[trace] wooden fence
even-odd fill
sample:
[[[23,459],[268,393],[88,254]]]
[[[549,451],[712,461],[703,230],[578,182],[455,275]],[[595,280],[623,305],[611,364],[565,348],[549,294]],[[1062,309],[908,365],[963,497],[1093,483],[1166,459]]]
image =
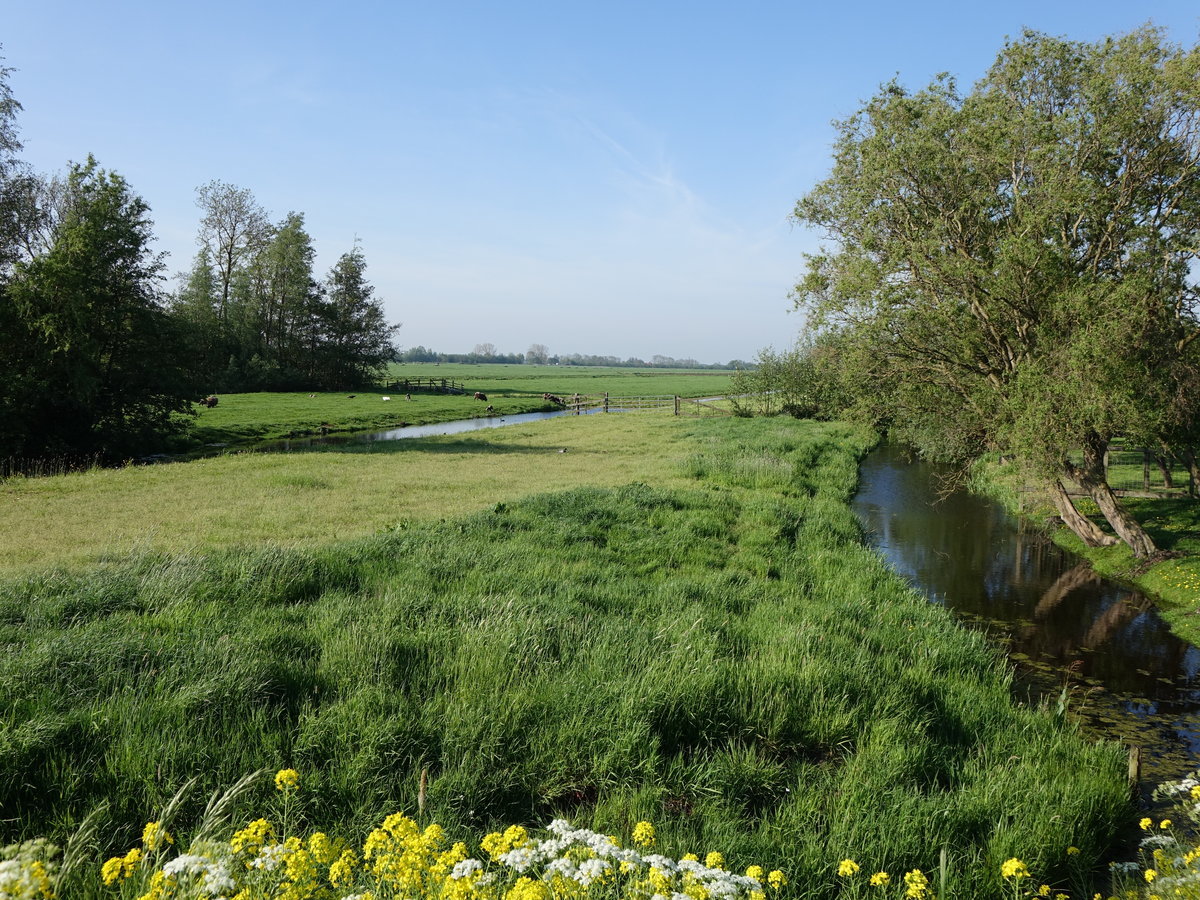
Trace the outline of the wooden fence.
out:
[[[578,414],[593,412],[627,412],[650,411],[670,412],[674,415],[697,416],[718,416],[732,414],[730,409],[718,406],[712,402],[723,398],[709,398],[703,399],[683,398],[677,395],[659,395],[624,397],[615,397],[605,393],[592,395],[569,394],[565,395],[551,395],[562,401],[562,406],[569,411]]]
[[[383,389],[395,393],[422,393],[465,394],[466,390],[463,384],[452,379],[442,378],[406,378],[398,380],[386,381],[383,385]]]
[[[1199,498],[1200,492],[1196,471],[1186,460],[1147,448],[1132,448],[1116,444],[1105,453],[1104,462],[1106,480],[1117,496],[1144,498]],[[1087,496],[1081,487],[1064,478],[1064,486],[1071,496]],[[1081,461],[1081,454],[1071,454],[1070,458],[1078,465]],[[1023,490],[1037,490],[1031,486],[1026,486]]]

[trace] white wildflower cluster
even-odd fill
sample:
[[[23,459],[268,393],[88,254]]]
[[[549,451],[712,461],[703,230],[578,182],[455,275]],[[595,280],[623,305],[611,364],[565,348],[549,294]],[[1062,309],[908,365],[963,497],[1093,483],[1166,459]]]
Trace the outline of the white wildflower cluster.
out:
[[[0,848],[0,897],[4,900],[36,900],[52,896],[52,882],[55,865],[53,860],[58,848],[43,839],[39,839]]]
[[[282,863],[288,852],[287,848],[282,843],[266,844],[249,864],[250,867],[270,872],[275,870]]]
[[[732,900],[763,890],[759,879],[708,866],[696,860],[675,860],[660,854],[641,854],[636,850],[622,847],[612,838],[587,829],[573,828],[566,820],[555,819],[547,827],[550,837],[507,851],[498,857],[499,863],[520,874],[539,869],[543,881],[550,882],[557,878],[573,881],[585,889],[617,872],[636,877],[648,877],[653,871],[673,883],[681,882],[702,887],[708,897]],[[693,900],[687,895],[675,889],[670,895],[658,893],[656,900]]]
[[[198,888],[205,894],[214,897],[233,892],[237,887],[225,861],[198,854],[190,853],[180,855],[162,867],[164,875],[178,879],[182,876],[189,876],[198,883]]]
[[[458,880],[470,877],[476,873],[481,871],[483,867],[482,863],[478,859],[468,858],[455,864],[451,872],[449,877],[454,880]]]

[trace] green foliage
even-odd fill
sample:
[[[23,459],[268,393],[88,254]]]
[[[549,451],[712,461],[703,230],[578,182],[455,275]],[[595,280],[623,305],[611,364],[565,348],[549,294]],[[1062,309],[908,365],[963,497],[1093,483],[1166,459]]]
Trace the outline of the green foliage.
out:
[[[63,207],[47,251],[17,264],[4,289],[8,366],[17,365],[13,384],[5,388],[13,402],[5,407],[0,455],[36,455],[73,451],[119,458],[122,454],[147,452],[167,434],[183,427],[180,415],[189,411],[192,386],[182,366],[180,336],[160,304],[157,286],[163,264],[149,250],[152,237],[148,206],[119,175],[101,169],[91,157],[86,164],[72,166],[64,185]]]
[[[365,276],[366,258],[357,246],[338,261],[323,284],[316,280],[313,270],[315,250],[300,213],[292,212],[273,227],[249,191],[215,181],[197,189],[198,203],[204,212],[199,237],[201,248],[190,272],[183,273],[173,310],[190,327],[193,361],[209,391],[306,390],[357,390],[376,381],[395,352],[391,340],[398,326],[389,326]]]
[[[975,88],[966,94],[946,75],[913,94],[892,82],[840,126],[832,175],[796,205],[796,219],[823,228],[836,246],[809,258],[809,271],[795,292],[816,325],[840,334],[843,361],[867,387],[859,403],[928,455],[963,464],[990,448],[1019,454],[1025,465],[1045,479],[1071,475],[1090,489],[1116,530],[1142,555],[1152,549],[1111,498],[1097,460],[1117,434],[1170,441],[1200,407],[1196,359],[1189,346],[1199,332],[1194,267],[1200,243],[1200,51],[1169,46],[1159,31],[1148,27],[1089,45],[1029,32],[1007,45]],[[1067,454],[1084,449],[1086,465],[1072,469]]]

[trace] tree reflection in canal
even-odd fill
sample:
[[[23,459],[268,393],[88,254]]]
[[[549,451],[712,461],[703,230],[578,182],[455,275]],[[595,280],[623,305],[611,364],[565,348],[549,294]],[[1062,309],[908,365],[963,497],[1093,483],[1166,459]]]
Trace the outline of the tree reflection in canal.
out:
[[[1145,595],[1099,576],[1084,562],[1060,548],[1033,527],[1008,515],[999,505],[963,491],[938,492],[936,466],[913,460],[903,448],[887,445],[872,452],[862,463],[855,507],[872,544],[915,586],[971,623],[987,629],[1005,647],[1018,669],[1020,685],[1037,696],[1057,697],[1067,686],[1072,709],[1090,730],[1141,748],[1145,785],[1180,776],[1200,767],[1200,651],[1173,635]]]

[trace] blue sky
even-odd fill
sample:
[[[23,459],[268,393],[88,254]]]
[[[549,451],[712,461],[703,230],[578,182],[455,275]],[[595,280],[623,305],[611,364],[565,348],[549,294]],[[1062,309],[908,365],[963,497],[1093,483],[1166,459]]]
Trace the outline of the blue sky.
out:
[[[1194,44],[1200,34],[1200,5],[1190,2],[891,3],[519,2],[272,3],[41,2],[6,9],[0,38],[13,92],[25,108],[19,119],[25,161],[48,173],[94,153],[102,166],[121,172],[152,207],[159,244],[172,273],[188,268],[196,247],[195,187],[215,178],[250,190],[276,221],[292,210],[304,212],[322,274],[358,239],[401,344],[462,353],[485,341],[505,352],[522,352],[536,341],[556,353],[691,357],[707,362],[752,358],[760,347],[790,345],[803,322],[787,297],[818,237],[787,222],[792,205],[828,171],[833,126],[893,75],[912,88],[947,70],[968,85],[989,65],[1006,37],[1028,27],[1087,41],[1153,21],[1178,43]]]

